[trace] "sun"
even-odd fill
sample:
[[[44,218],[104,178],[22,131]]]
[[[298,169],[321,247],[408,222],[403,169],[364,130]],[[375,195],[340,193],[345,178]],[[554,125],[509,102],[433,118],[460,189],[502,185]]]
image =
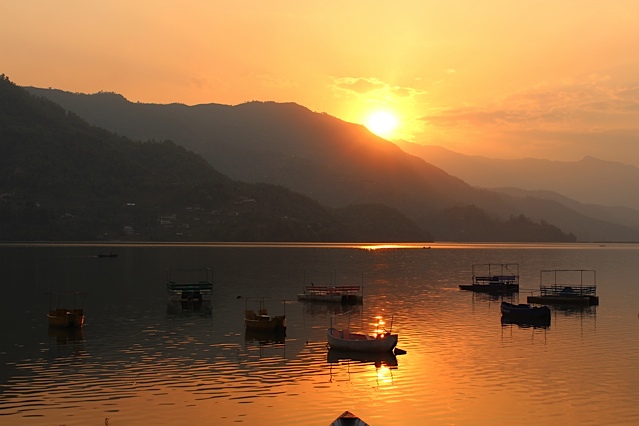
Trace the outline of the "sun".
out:
[[[372,132],[379,136],[383,137],[387,137],[392,135],[394,131],[399,125],[399,121],[395,115],[387,111],[380,111],[373,113],[366,119],[365,126]]]

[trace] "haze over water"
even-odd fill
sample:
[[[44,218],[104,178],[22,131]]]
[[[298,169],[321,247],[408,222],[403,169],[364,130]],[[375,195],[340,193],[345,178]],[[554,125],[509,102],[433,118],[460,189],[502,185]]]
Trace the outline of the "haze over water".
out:
[[[389,424],[437,425],[639,424],[636,390],[639,374],[639,290],[637,286],[639,245],[497,245],[409,245],[386,248],[333,245],[81,245],[0,245],[5,275],[0,319],[6,325],[0,347],[0,425],[72,425],[103,424],[107,418],[110,425],[172,424],[179,425],[241,424],[326,425],[345,410],[350,410],[373,426]],[[519,263],[521,276],[520,303],[539,286],[540,269],[596,269],[600,306],[580,310],[552,309],[551,327],[538,328],[502,325],[498,300],[458,290],[458,284],[470,283],[472,263]],[[379,313],[391,324],[406,355],[369,362],[329,358],[324,331],[331,321],[368,331]],[[213,300],[208,309],[185,311],[166,302],[165,269],[213,268]],[[49,333],[45,316],[49,301],[44,292],[53,290],[78,290],[90,293],[85,303],[86,323],[82,334]],[[267,343],[268,337],[245,335],[243,316],[247,296],[269,296],[269,313],[286,313],[288,328],[285,340]],[[364,284],[364,303],[345,316],[343,308],[297,302],[296,295],[308,284]],[[118,258],[96,258],[97,253],[117,252]]]

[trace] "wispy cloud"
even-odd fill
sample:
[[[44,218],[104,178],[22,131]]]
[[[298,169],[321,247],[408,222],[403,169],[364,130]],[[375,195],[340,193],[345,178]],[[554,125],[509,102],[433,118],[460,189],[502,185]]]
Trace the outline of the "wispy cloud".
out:
[[[330,86],[335,92],[356,97],[365,97],[371,99],[383,100],[387,102],[404,102],[415,99],[416,97],[427,93],[425,91],[411,87],[392,85],[374,77],[334,77]]]
[[[579,82],[564,82],[558,85],[533,87],[501,99],[491,105],[442,110],[425,115],[422,119],[439,126],[472,126],[486,129],[510,131],[516,130],[527,131],[535,130],[556,131],[578,130],[594,132],[619,128],[639,126],[639,85],[614,85],[607,79],[592,75],[589,79]]]
[[[476,143],[477,153],[499,157],[521,157],[522,155],[563,159],[574,159],[587,155],[639,165],[639,84],[617,83],[607,76],[592,75],[579,81],[563,81],[554,85],[541,85],[517,92],[498,100],[489,105],[435,110],[423,116],[422,120],[441,138],[435,142],[454,148],[467,149]]]

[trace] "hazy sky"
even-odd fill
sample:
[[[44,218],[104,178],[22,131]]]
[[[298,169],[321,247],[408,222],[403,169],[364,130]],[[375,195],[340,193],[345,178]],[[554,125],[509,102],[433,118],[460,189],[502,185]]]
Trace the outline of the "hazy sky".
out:
[[[441,145],[459,152],[502,158],[529,157],[576,160],[588,155],[639,166],[639,1],[635,0],[510,0],[308,1],[125,0],[94,1],[86,0],[3,0],[0,6],[0,71],[18,85],[55,88],[75,92],[113,91],[138,102],[199,104],[206,103],[237,104],[253,100],[291,102],[350,121],[364,124],[370,115],[383,109],[396,116],[400,124],[387,139],[400,138],[419,143]]]

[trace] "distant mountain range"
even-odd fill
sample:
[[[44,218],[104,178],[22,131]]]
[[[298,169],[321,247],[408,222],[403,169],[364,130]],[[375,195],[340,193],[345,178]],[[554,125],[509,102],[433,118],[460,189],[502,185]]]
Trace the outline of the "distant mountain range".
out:
[[[459,154],[440,146],[426,146],[400,141],[398,145],[407,152],[420,157],[473,185],[486,188],[514,187],[534,191],[539,190],[552,191],[582,203],[613,207],[624,207],[636,210],[639,216],[639,168],[615,162],[605,161],[588,156],[579,161],[572,162],[529,159],[505,160]]]
[[[377,204],[338,209],[328,208],[307,197],[277,185],[246,183],[232,180],[217,171],[200,156],[170,142],[137,142],[94,126],[49,100],[32,96],[2,75],[0,79],[0,241],[83,241],[108,240],[141,241],[302,241],[357,242],[430,241],[433,237],[395,209]]]
[[[575,238],[580,241],[639,241],[639,230],[632,218],[637,216],[630,208],[613,214],[604,209],[588,209],[566,198],[483,189],[474,186],[415,155],[409,154],[394,144],[372,134],[362,126],[348,123],[325,114],[314,113],[299,105],[255,102],[232,106],[214,104],[191,106],[176,104],[164,105],[132,103],[120,95],[111,93],[79,94],[50,89],[27,88],[31,94],[48,98],[90,123],[135,140],[148,141],[169,140],[203,156],[215,169],[235,180],[252,183],[261,182],[283,186],[307,196],[331,208],[371,203],[393,207],[432,234],[436,240],[483,241],[569,241]],[[511,185],[506,180],[501,186]]]

